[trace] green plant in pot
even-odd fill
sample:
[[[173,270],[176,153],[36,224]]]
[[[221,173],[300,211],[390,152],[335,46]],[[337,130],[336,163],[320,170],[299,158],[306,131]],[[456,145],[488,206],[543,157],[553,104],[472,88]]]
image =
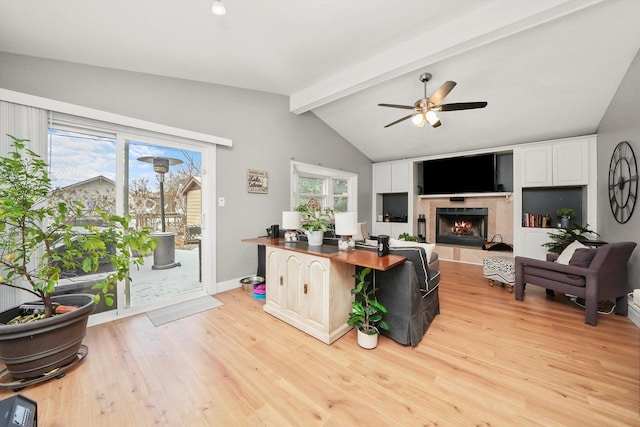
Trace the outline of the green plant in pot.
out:
[[[589,225],[588,224],[584,227],[577,225],[575,223],[568,227],[560,229],[556,232],[549,233],[549,238],[552,240],[541,245],[547,248],[548,252],[557,254],[561,254],[563,250],[573,242],[576,241],[583,242],[592,239],[590,235],[598,236],[599,234],[589,229]]]
[[[352,305],[352,310],[347,321],[348,325],[358,329],[358,344],[364,348],[375,348],[377,345],[377,340],[380,330],[389,330],[390,324],[382,318],[387,311],[386,308],[378,302],[375,295],[377,290],[366,278],[372,272],[371,268],[366,267],[357,272],[354,276],[356,280],[355,288],[350,291],[356,297]]]
[[[571,218],[576,216],[576,211],[572,208],[561,208],[556,211],[556,213],[561,219],[561,227],[566,229],[570,226],[569,222]]]
[[[334,219],[333,209],[327,208],[323,209],[321,205],[317,199],[312,198],[305,204],[300,204],[294,210],[300,213],[301,221],[301,227],[307,234],[309,245],[321,245],[324,233],[330,230]]]
[[[129,216],[110,215],[95,208],[102,218],[102,227],[79,225],[78,220],[84,216],[84,206],[79,202],[67,203],[63,201],[53,203],[49,198],[52,189],[46,163],[34,152],[24,147],[27,140],[10,137],[12,151],[0,159],[0,285],[29,293],[39,300],[32,303],[38,310],[27,316],[20,316],[22,310],[18,307],[0,312],[0,359],[15,378],[35,378],[74,359],[85,333],[87,320],[98,300],[103,299],[108,306],[113,305],[115,285],[128,277],[131,264],[141,265],[144,261],[142,256],[132,255],[153,252],[156,243],[149,229],[137,230],[131,226]],[[104,279],[92,287],[98,290],[97,295],[79,294],[52,296],[60,279],[65,273],[74,270],[87,273],[102,272]],[[68,324],[70,329],[65,335],[52,337],[57,324]],[[35,347],[41,342],[42,346],[60,347],[64,354],[48,354],[53,351]],[[17,354],[21,350],[42,355],[40,360],[28,354]],[[30,361],[25,365],[21,360],[25,358]],[[25,318],[37,321],[22,322]]]

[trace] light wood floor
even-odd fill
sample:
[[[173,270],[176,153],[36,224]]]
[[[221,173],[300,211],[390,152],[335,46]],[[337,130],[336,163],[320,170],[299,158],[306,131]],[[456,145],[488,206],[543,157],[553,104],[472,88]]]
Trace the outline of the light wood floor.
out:
[[[562,297],[547,298],[543,289],[529,286],[524,302],[518,302],[503,287],[489,287],[482,277],[481,266],[442,262],[441,312],[417,348],[404,347],[383,336],[376,350],[359,349],[353,330],[330,347],[263,313],[261,304],[241,289],[215,295],[224,306],[155,328],[145,314],[89,328],[85,342],[89,347],[89,356],[65,377],[25,389],[20,392],[38,402],[41,427],[130,426],[166,425],[171,426],[438,426],[640,426],[640,331],[626,316],[599,316],[597,328],[585,325],[583,311]],[[0,400],[14,393],[0,391]]]

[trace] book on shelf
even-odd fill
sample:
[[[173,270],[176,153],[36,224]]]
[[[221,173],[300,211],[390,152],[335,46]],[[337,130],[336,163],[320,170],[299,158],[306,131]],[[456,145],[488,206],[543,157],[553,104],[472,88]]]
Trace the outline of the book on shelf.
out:
[[[522,224],[523,227],[547,228],[551,226],[551,219],[549,215],[545,215],[529,213],[523,213]]]

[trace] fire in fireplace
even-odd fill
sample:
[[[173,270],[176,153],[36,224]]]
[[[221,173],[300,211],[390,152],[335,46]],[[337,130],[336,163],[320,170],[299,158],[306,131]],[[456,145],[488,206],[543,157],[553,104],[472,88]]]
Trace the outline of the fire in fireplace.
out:
[[[488,212],[488,208],[436,208],[436,243],[452,244],[479,247],[487,240],[487,232]]]

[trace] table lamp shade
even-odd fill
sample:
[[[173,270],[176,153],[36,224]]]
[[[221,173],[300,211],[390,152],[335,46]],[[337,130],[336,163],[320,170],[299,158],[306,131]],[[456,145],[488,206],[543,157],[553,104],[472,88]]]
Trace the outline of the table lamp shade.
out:
[[[295,230],[300,228],[300,213],[296,211],[284,211],[282,218],[282,228],[286,230]]]
[[[357,234],[357,225],[358,225],[356,212],[347,212],[343,213],[335,213],[335,233],[338,235],[345,235],[352,236]]]

